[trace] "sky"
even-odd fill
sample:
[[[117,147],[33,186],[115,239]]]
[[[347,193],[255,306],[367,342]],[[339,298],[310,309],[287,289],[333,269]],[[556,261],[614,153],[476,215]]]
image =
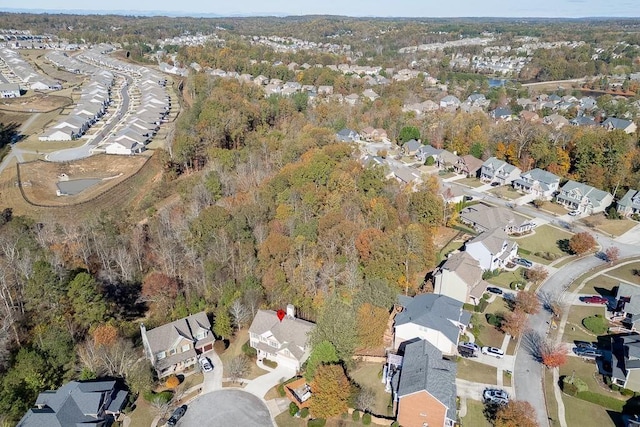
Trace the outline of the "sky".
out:
[[[549,17],[566,18],[589,17],[640,17],[640,0],[392,0],[237,0],[233,1],[225,0],[110,0],[106,2],[79,0],[24,0],[12,3],[11,7],[26,10],[68,11],[73,10],[94,11],[102,13],[109,11],[163,11],[175,13],[180,12],[186,16],[195,13],[208,13],[226,16],[235,15],[293,15],[324,14],[354,16],[399,17]],[[12,10],[7,3],[0,10]]]

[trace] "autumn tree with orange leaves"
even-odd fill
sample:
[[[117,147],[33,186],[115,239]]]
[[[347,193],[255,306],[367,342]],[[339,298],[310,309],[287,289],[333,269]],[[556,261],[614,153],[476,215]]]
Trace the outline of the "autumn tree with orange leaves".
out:
[[[540,301],[538,297],[534,292],[530,291],[524,291],[524,290],[517,293],[515,304],[516,308],[521,310],[527,314],[535,314],[539,312],[540,308]]]
[[[507,404],[500,407],[496,412],[494,423],[494,427],[539,427],[535,418],[535,410],[529,402],[525,401],[510,400]]]
[[[357,314],[357,329],[358,345],[362,348],[368,349],[375,348],[381,345],[384,333],[387,326],[387,321],[389,317],[389,312],[384,308],[374,306],[369,303],[364,303],[359,308]]]
[[[577,255],[582,255],[594,249],[598,245],[595,239],[589,232],[581,232],[574,235],[569,241],[569,246],[572,252]]]
[[[501,329],[506,333],[510,335],[515,338],[520,337],[526,328],[527,324],[527,315],[522,309],[517,309],[504,315],[503,321],[501,325]]]

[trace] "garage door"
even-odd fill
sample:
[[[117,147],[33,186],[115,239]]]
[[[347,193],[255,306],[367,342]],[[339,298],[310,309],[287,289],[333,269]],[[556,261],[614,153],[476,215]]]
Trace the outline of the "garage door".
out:
[[[205,352],[209,351],[213,349],[213,343],[212,343],[205,345],[203,348],[203,352]]]
[[[297,362],[291,359],[280,356],[276,356],[276,362],[277,362],[279,366],[287,367],[292,369],[297,371],[298,367]]]

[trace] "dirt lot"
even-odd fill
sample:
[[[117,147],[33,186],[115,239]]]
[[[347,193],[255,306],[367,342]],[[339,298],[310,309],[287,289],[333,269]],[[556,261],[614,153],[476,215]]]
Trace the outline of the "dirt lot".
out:
[[[4,113],[13,113],[20,112],[24,113],[45,112],[61,108],[72,103],[73,102],[71,98],[67,96],[62,96],[55,93],[35,93],[31,96],[24,96],[17,98],[9,98],[3,99],[0,103],[0,109]]]
[[[39,160],[34,162],[25,163],[20,165],[20,177],[26,198],[34,204],[52,206],[62,206],[76,204],[93,198],[119,183],[140,169],[148,158],[144,156],[118,156],[98,155],[68,163],[59,163],[47,162]],[[74,196],[56,196],[58,177],[62,174],[66,174],[70,180],[86,178],[98,178],[105,180],[90,187]]]

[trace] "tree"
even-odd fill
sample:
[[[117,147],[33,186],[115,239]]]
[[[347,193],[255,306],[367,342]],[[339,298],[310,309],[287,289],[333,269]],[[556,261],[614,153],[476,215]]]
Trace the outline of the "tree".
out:
[[[523,290],[517,293],[515,304],[516,308],[521,310],[525,313],[530,314],[535,314],[539,312],[541,303],[538,297],[534,292],[530,291],[525,291]]]
[[[612,264],[619,259],[620,253],[620,251],[618,247],[612,246],[608,248],[607,248],[605,252],[606,259],[610,263],[608,264]]]
[[[339,361],[335,347],[330,342],[325,340],[318,343],[319,344],[314,345],[310,355],[307,361],[306,370],[304,375],[308,382],[313,379],[316,370],[319,365],[324,364],[334,363]]]
[[[77,323],[83,327],[87,328],[93,323],[98,323],[104,320],[107,315],[107,304],[105,303],[102,291],[92,276],[87,273],[83,272],[76,275],[73,280],[69,283],[67,294],[73,311],[73,316]]]
[[[240,354],[232,359],[229,363],[229,378],[234,382],[243,377],[249,372],[250,368],[250,361],[248,357],[244,354]]]
[[[566,347],[562,344],[554,344],[548,343],[543,347],[542,358],[542,362],[546,367],[550,368],[554,368],[559,367],[565,364],[567,360],[567,356]]]
[[[147,301],[155,302],[160,305],[161,309],[166,309],[174,301],[178,294],[179,290],[179,284],[176,279],[159,272],[151,272],[144,277],[141,288],[141,295],[144,300]]]
[[[388,311],[383,308],[374,306],[368,303],[364,303],[359,307],[357,315],[357,331],[358,343],[360,347],[369,349],[378,347],[382,344],[383,336],[386,329],[389,316]]]
[[[348,405],[348,401],[351,391],[350,383],[341,365],[320,365],[317,369],[313,380],[310,384],[313,396],[310,403],[310,411],[313,417],[318,418],[329,418],[338,415],[347,411]]]
[[[543,282],[548,276],[548,272],[543,266],[539,265],[535,265],[525,271],[525,275],[527,279],[537,284]]]
[[[356,318],[353,308],[340,300],[335,296],[327,301],[317,322],[312,337],[312,344],[315,345],[323,341],[328,341],[335,347],[338,358],[344,361],[350,360],[354,352],[357,342],[357,335]]]
[[[495,427],[537,427],[538,425],[535,417],[536,411],[528,401],[521,401],[511,400],[507,404],[500,407],[496,412],[494,424]]]
[[[92,334],[95,345],[111,345],[115,343],[118,337],[118,331],[116,327],[110,324],[105,324],[97,326],[93,331]]]
[[[580,232],[571,237],[569,241],[569,246],[572,252],[578,255],[582,255],[594,249],[598,245],[595,239],[589,232]]]
[[[223,306],[219,306],[215,313],[215,315],[213,331],[215,335],[220,337],[223,339],[229,338],[232,334],[231,319],[228,310]]]
[[[510,334],[513,338],[519,338],[526,328],[527,324],[527,316],[525,312],[519,308],[515,310],[507,313],[504,317],[503,321],[501,325],[501,329],[506,333]]]
[[[401,129],[398,137],[398,141],[400,145],[401,145],[408,141],[412,139],[419,140],[420,138],[420,132],[418,128],[413,126],[406,126]]]
[[[245,326],[249,319],[250,319],[250,315],[249,311],[246,306],[242,303],[240,299],[236,299],[231,305],[230,310],[229,309],[235,327],[239,329]]]

